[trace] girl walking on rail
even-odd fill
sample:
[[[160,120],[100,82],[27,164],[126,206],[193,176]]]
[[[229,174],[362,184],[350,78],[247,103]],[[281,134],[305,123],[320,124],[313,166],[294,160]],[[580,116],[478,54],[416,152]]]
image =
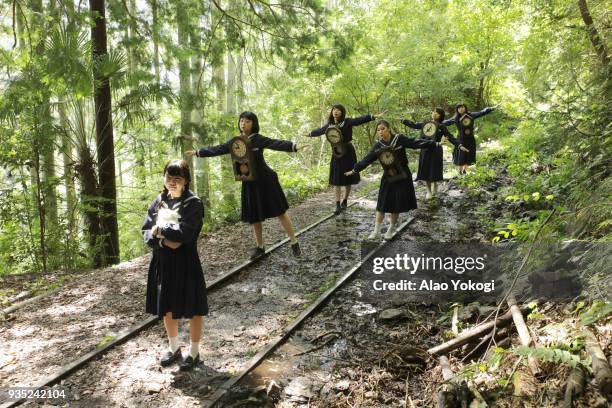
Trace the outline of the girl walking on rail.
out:
[[[466,174],[468,166],[476,162],[476,141],[474,133],[474,120],[492,112],[496,109],[492,107],[488,107],[478,112],[469,112],[466,105],[462,103],[456,106],[455,114],[452,118],[442,121],[443,125],[447,126],[455,124],[458,130],[458,142],[465,147],[467,151],[455,148],[453,154],[453,163],[459,167],[459,174]]]
[[[351,191],[352,185],[359,184],[360,178],[358,172],[348,176],[345,173],[352,169],[354,165],[357,161],[355,149],[352,144],[353,132],[353,127],[372,121],[383,114],[384,112],[374,116],[370,114],[354,118],[346,117],[346,110],[344,106],[340,104],[336,104],[332,106],[328,119],[328,123],[321,127],[310,132],[306,137],[316,137],[325,134],[332,145],[332,156],[330,161],[329,184],[335,187],[335,194],[336,204],[334,212],[336,215],[347,208],[347,202]],[[338,130],[335,141],[331,132],[334,128]],[[341,190],[344,186],[344,194],[342,197]]]
[[[440,144],[433,140],[418,139],[410,138],[401,134],[394,134],[389,123],[385,120],[380,120],[377,124],[376,131],[379,139],[374,145],[368,154],[359,162],[355,164],[354,169],[344,173],[348,176],[358,173],[378,159],[383,166],[384,171],[381,181],[378,195],[374,230],[367,238],[372,240],[380,238],[381,228],[385,213],[391,213],[390,225],[384,236],[385,239],[391,239],[395,232],[399,214],[417,208],[417,202],[411,174],[406,153],[406,148],[419,149],[434,149]]]
[[[301,252],[291,220],[287,212],[289,206],[275,171],[270,168],[265,161],[263,153],[264,149],[268,149],[289,152],[296,152],[304,148],[290,141],[276,140],[260,135],[258,119],[254,113],[246,111],[240,114],[238,124],[240,135],[221,145],[205,147],[196,151],[186,151],[187,156],[194,155],[198,157],[212,157],[231,153],[237,159],[235,163],[237,178],[242,180],[241,200],[241,220],[252,225],[257,246],[251,251],[250,258],[257,259],[265,255],[265,249],[262,222],[267,219],[277,217],[289,238],[294,256],[300,256]]]
[[[443,147],[440,145],[433,149],[424,149],[420,151],[418,170],[416,180],[422,180],[426,182],[427,190],[426,198],[429,199],[437,194],[438,182],[443,181]],[[413,129],[423,130],[422,135],[426,138],[433,140],[439,143],[442,142],[442,138],[446,137],[455,147],[463,152],[469,152],[469,150],[459,143],[448,130],[447,127],[440,123],[444,121],[445,113],[441,107],[436,107],[431,114],[431,122],[415,122],[408,120],[401,120],[404,125]],[[426,128],[431,129],[431,134],[424,134],[424,125],[434,123]]]

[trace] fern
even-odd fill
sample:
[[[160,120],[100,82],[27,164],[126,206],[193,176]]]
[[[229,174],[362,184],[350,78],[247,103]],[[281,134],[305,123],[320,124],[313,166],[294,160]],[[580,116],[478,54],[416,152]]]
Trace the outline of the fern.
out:
[[[530,347],[522,346],[513,350],[514,353],[520,356],[536,357],[538,360],[560,364],[559,363],[567,364],[574,368],[579,364],[585,365],[579,356],[558,348],[540,347]]]
[[[589,308],[580,315],[583,325],[590,325],[612,314],[612,302],[596,301]]]

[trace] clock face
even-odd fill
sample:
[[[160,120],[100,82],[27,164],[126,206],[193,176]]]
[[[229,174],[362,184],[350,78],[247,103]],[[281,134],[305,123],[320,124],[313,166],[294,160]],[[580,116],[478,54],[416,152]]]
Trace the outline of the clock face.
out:
[[[437,129],[437,127],[434,123],[430,122],[429,122],[424,125],[422,130],[424,135],[428,137],[433,138],[433,136],[435,136]]]
[[[470,126],[472,122],[472,120],[471,118],[466,116],[461,121],[462,125],[468,127],[466,126]]]
[[[394,154],[390,151],[384,151],[380,153],[379,158],[380,162],[385,165],[392,165],[395,159]]]
[[[331,127],[327,129],[326,133],[326,137],[329,142],[333,144],[335,144],[340,143],[342,139],[342,135],[341,131],[337,128],[333,127]]]
[[[232,151],[233,154],[237,157],[241,158],[245,156],[247,152],[247,148],[246,143],[242,140],[238,139],[233,142],[231,147]]]

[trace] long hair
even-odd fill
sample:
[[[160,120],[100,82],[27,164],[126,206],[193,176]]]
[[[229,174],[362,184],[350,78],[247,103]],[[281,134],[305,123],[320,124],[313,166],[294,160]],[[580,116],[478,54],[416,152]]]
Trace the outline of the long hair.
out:
[[[328,123],[331,124],[335,123],[335,121],[332,113],[334,109],[339,109],[342,113],[342,115],[339,121],[340,122],[344,121],[344,120],[346,116],[346,110],[344,106],[340,104],[334,104],[330,110],[330,113],[328,119]]]
[[[181,159],[175,159],[168,161],[164,168],[163,172],[164,178],[166,174],[175,177],[181,177],[185,179],[185,186],[183,192],[183,196],[188,191],[191,180],[190,170],[188,164],[185,160]],[[168,191],[164,183],[162,194],[162,199],[166,199],[168,195]]]
[[[461,115],[458,112],[459,107],[463,106],[465,109],[465,114],[468,114],[469,112],[468,108],[467,107],[464,103],[459,103],[461,104],[457,104],[455,108],[455,114],[454,118],[457,119],[459,119]]]
[[[433,110],[436,112],[440,115],[439,121],[440,123],[444,121],[445,117],[445,113],[444,109],[440,107],[437,107]]]
[[[253,134],[255,133],[259,133],[259,125],[258,118],[255,113],[254,113],[250,111],[245,111],[240,114],[240,115],[238,119],[238,128],[240,131],[240,124],[239,126],[240,120],[241,118],[245,118],[250,120],[253,122],[252,125],[251,133]]]

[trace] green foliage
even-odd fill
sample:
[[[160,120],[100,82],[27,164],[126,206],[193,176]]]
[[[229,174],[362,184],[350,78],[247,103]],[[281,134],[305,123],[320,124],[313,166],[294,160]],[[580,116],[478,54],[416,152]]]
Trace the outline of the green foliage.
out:
[[[589,308],[585,310],[580,313],[580,319],[584,325],[591,325],[603,319],[608,317],[612,312],[612,302],[606,301],[596,300]]]
[[[566,364],[574,368],[580,364],[584,366],[588,365],[585,361],[580,359],[580,356],[571,353],[571,352],[557,348],[541,347],[531,347],[521,346],[511,351],[520,356],[528,356],[536,358],[539,360],[559,364]]]

